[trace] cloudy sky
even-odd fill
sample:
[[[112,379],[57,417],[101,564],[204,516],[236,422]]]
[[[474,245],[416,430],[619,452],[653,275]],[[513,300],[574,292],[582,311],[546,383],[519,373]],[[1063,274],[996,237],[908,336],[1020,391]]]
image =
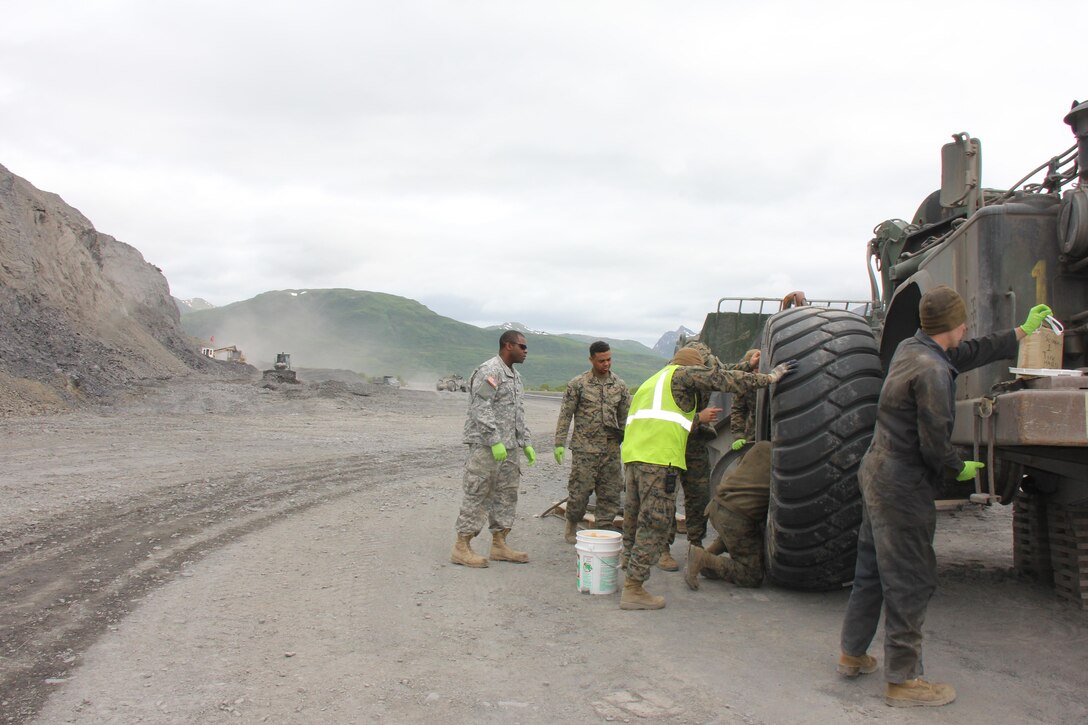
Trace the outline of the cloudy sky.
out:
[[[100,230],[134,246],[165,272],[175,296],[226,304],[273,289],[346,287],[413,297],[443,315],[482,326],[516,319],[534,329],[629,337],[648,343],[681,324],[696,329],[722,296],[776,296],[801,288],[812,298],[867,298],[865,247],[877,222],[912,215],[922,198],[940,184],[939,149],[955,132],[967,131],[983,142],[983,184],[1003,188],[1074,142],[1062,119],[1073,100],[1088,96],[1078,32],[1088,25],[1088,2],[1018,2],[719,2],[284,1],[0,0],[0,164],[80,209]]]

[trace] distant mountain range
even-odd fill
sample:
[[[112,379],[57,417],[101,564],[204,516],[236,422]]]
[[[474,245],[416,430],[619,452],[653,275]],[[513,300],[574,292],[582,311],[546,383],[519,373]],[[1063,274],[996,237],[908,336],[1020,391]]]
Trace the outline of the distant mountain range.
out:
[[[693,336],[695,332],[681,325],[677,330],[664,333],[652,349],[655,352],[662,356],[671,358],[674,353],[676,344],[681,334],[688,336]]]
[[[518,368],[529,387],[559,387],[588,368],[588,342],[605,339],[617,353],[613,371],[634,387],[663,366],[662,355],[636,341],[531,331],[516,321],[484,329],[441,316],[415,300],[382,293],[346,289],[276,290],[225,306],[197,309],[196,300],[184,301],[188,309],[181,318],[185,332],[214,347],[237,345],[253,365],[269,367],[277,352],[289,352],[296,367],[349,369],[367,375],[397,375],[412,383],[431,384],[441,375],[455,373],[467,376],[480,363],[497,353],[499,331],[512,328],[524,332],[529,345],[529,358]]]
[[[585,343],[588,357],[588,346],[594,342],[599,341],[607,342],[613,350],[631,352],[642,354],[653,354],[657,348],[650,348],[639,342],[627,339],[620,339],[603,336],[595,336],[573,333],[551,333],[533,330],[518,322],[508,322],[500,325],[495,325],[483,328],[489,330],[518,330],[524,334],[543,335],[553,335]],[[672,355],[671,347],[667,357]]]
[[[172,298],[180,314],[184,315],[190,312],[211,309],[215,306],[201,298],[182,299],[176,298]]]

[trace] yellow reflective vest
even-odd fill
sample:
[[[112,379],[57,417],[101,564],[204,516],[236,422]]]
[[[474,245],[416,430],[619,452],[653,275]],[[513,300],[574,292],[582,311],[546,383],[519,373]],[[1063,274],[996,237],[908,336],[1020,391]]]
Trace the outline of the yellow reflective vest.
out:
[[[686,444],[696,410],[684,411],[677,406],[671,391],[671,383],[674,372],[680,365],[668,365],[642,384],[633,397],[626,424],[622,448],[622,463],[640,462],[686,469]]]

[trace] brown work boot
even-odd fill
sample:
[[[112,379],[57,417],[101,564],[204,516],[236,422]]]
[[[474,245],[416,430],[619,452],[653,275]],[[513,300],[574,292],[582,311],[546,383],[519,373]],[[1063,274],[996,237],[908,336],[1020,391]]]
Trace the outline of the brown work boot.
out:
[[[507,546],[505,539],[511,529],[504,529],[502,530],[493,532],[493,540],[490,552],[489,559],[496,561],[508,561],[518,563],[527,563],[529,558],[527,553],[514,550]]]
[[[471,549],[470,541],[476,534],[458,534],[457,540],[451,552],[450,562],[475,568],[484,568],[488,567],[488,561],[483,557],[477,554]]]
[[[573,545],[577,543],[577,523],[567,520],[564,535],[565,543]]]
[[[665,608],[665,597],[652,595],[645,591],[642,582],[626,578],[621,596],[620,609],[625,610],[652,610]]]
[[[662,553],[656,565],[662,570],[671,572],[678,571],[680,567],[679,563],[673,558],[668,548],[666,548]]]
[[[706,551],[697,546],[689,545],[684,577],[686,583],[691,590],[699,590],[699,583],[698,578],[700,571],[704,565],[702,561],[706,556]]]
[[[895,707],[929,706],[933,707],[946,705],[954,701],[956,696],[954,688],[950,685],[938,683],[931,683],[920,678],[915,678],[901,683],[887,683],[885,701],[887,705]]]
[[[706,547],[704,551],[708,554],[717,557],[726,552],[726,547],[722,538],[718,537]],[[704,567],[701,572],[702,576],[709,579],[718,580],[724,578],[717,573],[716,569]]]
[[[856,677],[860,674],[869,674],[875,672],[878,668],[878,664],[876,659],[868,654],[864,654],[857,656],[852,656],[841,652],[836,670],[841,674],[850,678]]]

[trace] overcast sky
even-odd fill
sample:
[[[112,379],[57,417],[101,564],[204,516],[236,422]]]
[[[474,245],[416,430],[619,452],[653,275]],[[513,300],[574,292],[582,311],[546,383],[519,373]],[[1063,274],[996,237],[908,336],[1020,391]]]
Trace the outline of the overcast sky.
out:
[[[223,305],[275,289],[347,287],[413,297],[440,314],[480,326],[518,320],[533,329],[634,338],[649,344],[681,324],[696,329],[722,296],[777,296],[801,288],[812,298],[867,298],[865,247],[874,226],[888,217],[911,217],[924,196],[940,185],[939,149],[955,132],[966,131],[983,140],[983,185],[1003,188],[1074,142],[1062,117],[1088,90],[1080,43],[1088,20],[1088,2],[752,2],[280,1],[0,1],[0,163],[40,188],[57,193],[105,232],[137,248],[166,274],[174,295]]]

